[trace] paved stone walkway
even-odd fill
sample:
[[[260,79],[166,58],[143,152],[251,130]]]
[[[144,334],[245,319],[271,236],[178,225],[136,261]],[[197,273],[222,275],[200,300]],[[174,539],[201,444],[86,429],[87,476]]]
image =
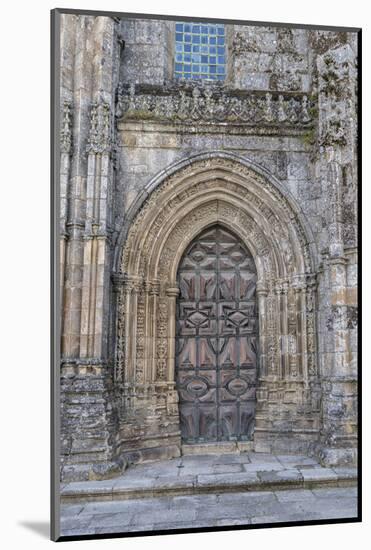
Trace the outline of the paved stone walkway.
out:
[[[97,500],[110,500],[182,495],[216,492],[275,490],[281,488],[314,488],[318,486],[342,486],[356,483],[356,468],[323,468],[315,459],[301,455],[274,455],[262,453],[245,452],[237,454],[185,456],[175,459],[129,467],[121,476],[110,480],[68,483],[62,486],[62,502],[67,503],[83,502]]]
[[[194,495],[99,502],[93,502],[82,504],[62,505],[61,513],[62,517],[61,521],[62,535],[66,536],[126,532],[234,525],[243,525],[295,521],[303,521],[334,518],[349,518],[357,516],[357,487],[306,489],[278,491],[252,492]]]
[[[203,527],[353,517],[357,516],[356,468],[323,468],[315,459],[300,455],[274,455],[246,452],[238,454],[187,456],[155,463],[132,466],[119,477],[111,480],[70,483],[62,486],[61,526],[63,536],[73,535]]]

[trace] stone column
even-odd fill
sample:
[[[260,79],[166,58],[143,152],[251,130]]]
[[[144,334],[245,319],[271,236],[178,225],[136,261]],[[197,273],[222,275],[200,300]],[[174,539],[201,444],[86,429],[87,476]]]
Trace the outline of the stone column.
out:
[[[63,303],[64,293],[65,273],[66,251],[68,235],[66,226],[68,213],[68,189],[71,165],[72,143],[72,102],[64,100],[61,116],[60,139],[60,226],[60,297],[61,323],[61,332],[63,332]]]
[[[114,20],[108,17],[62,15],[61,34],[69,37],[68,51],[63,50],[62,89],[66,88],[64,95],[73,101],[73,152],[68,170],[68,206],[67,211],[62,346],[61,393],[62,480],[94,479],[119,474],[125,464],[116,454],[117,417],[113,396],[113,363],[108,353],[111,234],[112,234],[111,210],[113,177],[112,148],[114,140],[112,118],[116,84],[115,79],[116,34]],[[74,27],[73,41],[66,30]],[[66,162],[63,169],[67,170]]]
[[[83,239],[85,224],[85,195],[87,164],[85,152],[89,114],[87,107],[91,98],[91,81],[92,62],[90,51],[91,32],[93,27],[94,18],[86,16],[78,17],[63,15],[61,19],[61,35],[67,40],[69,27],[73,26],[75,33],[74,40],[69,40],[68,47],[68,57],[60,59],[63,67],[62,89],[69,86],[68,94],[73,104],[73,148],[69,171],[68,192],[67,190],[68,201],[66,231],[67,235],[65,256],[63,318],[63,327],[61,347],[62,357],[76,360],[80,355],[81,304],[82,294]],[[66,97],[68,91],[63,91]]]
[[[268,387],[269,383],[267,379],[269,371],[268,358],[269,360],[268,349],[268,342],[265,335],[267,332],[267,316],[266,301],[268,293],[268,289],[264,282],[258,282],[256,290],[258,302],[259,322],[259,365],[258,382],[256,392],[256,397],[257,401],[256,406],[254,440],[254,450],[264,452],[270,450],[270,446],[266,444],[265,437],[266,439],[265,429],[267,426],[267,420]]]
[[[167,373],[167,379],[170,384],[175,384],[175,346],[176,324],[176,300],[180,292],[178,287],[171,287],[166,290],[166,294],[168,297],[168,344]]]
[[[321,438],[323,445],[320,452],[320,456],[324,464],[353,463],[356,458],[356,393],[356,366],[352,358],[349,329],[352,325],[349,313],[347,285],[346,279],[347,261],[345,257],[329,258],[327,263],[329,272],[330,286],[329,290],[331,299],[330,314],[327,320],[328,340],[328,351],[325,356],[324,368],[322,374],[322,427]]]
[[[306,287],[305,283],[301,283],[296,289],[297,297],[298,326],[298,332],[300,336],[300,340],[299,342],[301,354],[301,372],[305,388],[308,384],[308,365],[307,346],[306,323]]]
[[[110,172],[111,134],[111,110],[108,103],[93,103],[90,115],[90,129],[87,149],[88,155],[88,167],[86,201],[86,219],[84,239],[84,262],[82,288],[80,351],[80,358],[102,358],[107,356],[107,348],[104,334],[107,329],[108,319],[105,309],[104,299],[106,290],[110,284],[110,276],[107,267],[110,263],[109,230],[107,222],[107,197],[111,176]]]
[[[259,330],[259,372],[258,374],[259,378],[263,378],[267,376],[267,352],[266,345],[267,347],[266,336],[266,326],[267,322],[266,317],[266,298],[268,294],[268,289],[264,283],[258,281],[256,291],[258,302]]]
[[[115,382],[125,382],[125,346],[126,342],[125,335],[126,309],[126,292],[125,279],[122,274],[115,274],[112,279],[113,281],[113,286],[115,309],[114,313],[115,323],[115,333],[116,337],[115,344],[115,367],[114,378]]]
[[[282,293],[282,288],[279,282],[275,284],[274,292],[276,299],[276,306],[277,316],[276,320],[277,326],[277,332],[279,344],[279,348],[276,355],[278,363],[276,367],[277,371],[277,378],[281,380],[284,376],[283,367],[284,369],[284,348],[285,350],[283,319],[283,308],[281,295]]]
[[[290,376],[289,359],[289,345],[288,322],[287,297],[288,291],[288,284],[286,280],[281,283],[280,294],[281,292],[280,301],[281,330],[282,346],[282,367],[281,378],[284,380]]]
[[[149,346],[149,369],[150,367],[149,379],[152,384],[156,381],[156,317],[158,305],[159,296],[160,292],[160,282],[157,280],[153,280],[150,285],[149,298],[149,311],[151,312],[149,321],[151,328]]]
[[[329,246],[327,250],[322,250],[323,264],[319,281],[319,297],[321,344],[320,355],[322,396],[321,411],[322,426],[318,454],[325,465],[349,464],[355,462],[357,450],[356,370],[350,343],[354,302],[348,283],[350,257],[346,250],[356,245],[354,200],[351,194],[357,183],[356,150],[356,44],[350,43],[352,39],[348,36],[342,44],[335,48],[330,43],[328,50],[316,58],[319,77],[319,144],[322,148],[318,163],[322,178],[322,185],[328,198],[324,213]]]

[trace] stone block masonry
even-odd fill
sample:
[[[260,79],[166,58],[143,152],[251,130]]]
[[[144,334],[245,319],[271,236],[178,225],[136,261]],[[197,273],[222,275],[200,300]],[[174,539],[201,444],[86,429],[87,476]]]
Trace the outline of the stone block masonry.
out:
[[[252,437],[237,444],[262,453],[310,453],[329,466],[355,465],[357,446],[357,38],[352,32],[226,25],[226,77],[224,81],[178,80],[174,78],[174,22],[75,15],[61,15],[60,237],[61,297],[61,478],[66,481],[96,480],[115,477],[133,463],[180,457],[182,453],[182,430],[179,414],[179,389],[175,376],[175,358],[179,343],[176,327],[179,288],[177,271],[183,252],[204,229],[217,223],[231,231],[252,254],[257,274],[258,345],[254,352],[258,367]]]

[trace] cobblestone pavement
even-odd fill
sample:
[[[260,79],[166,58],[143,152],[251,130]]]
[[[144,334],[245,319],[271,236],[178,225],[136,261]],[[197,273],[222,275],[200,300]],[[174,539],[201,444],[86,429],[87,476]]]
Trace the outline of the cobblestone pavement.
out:
[[[241,525],[336,518],[349,518],[357,516],[357,487],[344,487],[342,488],[325,488],[309,490],[303,489],[295,490],[247,492],[182,496],[100,502],[91,502],[84,504],[61,505],[61,527],[63,536],[125,532],[236,525]]]
[[[132,466],[118,478],[103,481],[70,483],[62,487],[62,494],[78,494],[79,500],[63,503],[61,507],[61,528],[63,536],[139,531],[266,523],[352,517],[357,516],[357,488],[353,486],[328,486],[337,483],[341,479],[354,485],[356,472],[355,468],[322,468],[315,459],[301,455],[276,455],[248,453],[235,454],[188,456],[155,463]],[[192,489],[195,494],[168,495],[175,487],[181,488],[185,492]],[[275,488],[262,490],[262,486],[269,487],[270,482]],[[283,480],[285,489],[276,489]],[[149,499],[147,494],[151,489],[153,496]],[[303,488],[294,487],[299,481]]]

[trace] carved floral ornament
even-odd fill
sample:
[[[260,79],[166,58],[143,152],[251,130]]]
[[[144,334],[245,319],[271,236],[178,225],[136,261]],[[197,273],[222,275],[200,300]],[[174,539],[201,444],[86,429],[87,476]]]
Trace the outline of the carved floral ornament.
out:
[[[315,372],[307,373],[307,358],[304,352],[302,361],[296,351],[286,363],[292,370],[284,372],[281,339],[290,343],[285,352],[306,349],[306,330],[301,330],[296,326],[280,326],[280,310],[287,319],[287,293],[293,304],[293,293],[297,291],[304,296],[294,302],[301,312],[306,310],[306,282],[313,269],[306,235],[296,214],[289,203],[272,183],[248,167],[230,159],[212,158],[192,163],[168,177],[148,197],[132,222],[122,253],[118,293],[116,369],[116,380],[136,385],[151,384],[161,381],[174,384],[175,311],[177,283],[177,270],[182,254],[191,241],[205,228],[216,223],[223,225],[235,233],[252,253],[257,268],[258,282],[259,312],[262,316],[266,315],[266,321],[261,323],[261,369],[268,376],[292,376],[302,380]],[[126,316],[130,311],[130,322],[126,322]],[[295,320],[295,310],[290,313]]]

